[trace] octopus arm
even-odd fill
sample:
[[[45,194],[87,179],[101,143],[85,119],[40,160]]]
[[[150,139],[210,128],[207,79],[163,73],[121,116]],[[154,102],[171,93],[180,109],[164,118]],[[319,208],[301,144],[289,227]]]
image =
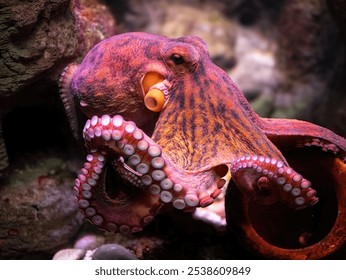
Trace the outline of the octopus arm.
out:
[[[291,119],[272,119],[262,118],[263,122],[261,124],[261,129],[274,144],[281,149],[287,149],[297,147],[307,147],[309,146],[321,148],[323,151],[332,153],[338,157],[344,162],[346,162],[346,139],[340,136],[328,129],[309,122]]]
[[[74,102],[74,97],[71,91],[70,87],[72,80],[75,69],[76,71],[77,65],[75,64],[69,64],[65,69],[61,75],[59,81],[60,96],[66,112],[71,130],[72,130],[73,135],[76,139],[80,138],[78,136],[78,122],[76,110]]]

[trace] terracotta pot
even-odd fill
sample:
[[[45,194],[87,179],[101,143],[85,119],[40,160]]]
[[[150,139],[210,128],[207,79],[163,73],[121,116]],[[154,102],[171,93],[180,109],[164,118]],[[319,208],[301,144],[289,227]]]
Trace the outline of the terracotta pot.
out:
[[[346,240],[346,164],[329,154],[314,148],[298,148],[284,153],[289,163],[294,169],[312,182],[320,201],[315,205],[302,210],[293,210],[278,202],[271,205],[262,205],[252,201],[238,190],[235,184],[231,182],[226,195],[226,209],[227,221],[229,230],[234,231],[241,243],[256,254],[268,259],[321,259],[340,250]]]

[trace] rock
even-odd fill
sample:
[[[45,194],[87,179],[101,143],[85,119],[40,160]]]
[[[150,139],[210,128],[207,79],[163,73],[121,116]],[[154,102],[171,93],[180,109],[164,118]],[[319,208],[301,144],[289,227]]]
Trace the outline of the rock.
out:
[[[35,81],[50,78],[56,81],[63,67],[69,62],[81,57],[95,44],[101,40],[115,33],[115,21],[105,6],[100,4],[95,0],[55,0],[51,1],[41,0],[27,2],[7,0],[2,2],[1,9],[1,18],[0,27],[1,33],[0,47],[1,51],[0,70],[0,96],[9,96],[17,93]]]
[[[26,158],[25,167],[10,170],[10,179],[0,188],[0,258],[25,258],[26,255],[31,256],[43,252],[48,254],[56,248],[65,244],[76,234],[82,223],[82,216],[78,210],[78,206],[74,198],[72,190],[73,180],[70,175],[64,168],[64,163],[63,159],[55,157],[43,157],[35,156],[35,162],[32,158],[22,155]]]
[[[276,60],[275,53],[277,49],[277,44],[272,37],[263,35],[258,29],[253,29],[248,27],[238,26],[238,30],[235,48],[235,52],[237,63],[233,68],[228,71],[230,76],[244,93],[254,109],[260,116],[269,116],[274,109],[274,103],[275,89],[277,85]]]
[[[131,252],[127,249],[117,244],[107,244],[101,246],[95,250],[92,256],[93,261],[94,260],[136,260],[138,259],[135,254]]]
[[[80,249],[64,249],[59,251],[53,256],[53,260],[79,260],[83,259],[86,253],[86,250]]]
[[[0,7],[0,105],[0,178],[2,172],[9,164],[1,130],[2,120],[8,112],[17,107],[26,106],[46,106],[52,101],[52,94],[57,94],[57,81],[64,67],[71,62],[80,60],[93,45],[115,33],[115,21],[108,8],[97,0],[42,0],[32,1],[6,0],[1,2]],[[50,90],[55,87],[55,92]]]

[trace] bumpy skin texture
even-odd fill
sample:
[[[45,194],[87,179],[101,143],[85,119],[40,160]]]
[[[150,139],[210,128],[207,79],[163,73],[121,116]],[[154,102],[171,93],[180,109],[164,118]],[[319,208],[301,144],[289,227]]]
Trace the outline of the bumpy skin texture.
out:
[[[105,230],[127,232],[139,230],[152,219],[163,204],[170,204],[179,209],[189,210],[210,205],[228,183],[231,178],[241,190],[252,198],[265,203],[272,203],[278,200],[295,209],[303,208],[318,202],[310,182],[291,168],[279,150],[288,146],[314,145],[334,154],[345,162],[346,140],[326,129],[307,122],[283,119],[261,119],[251,108],[242,93],[226,73],[211,61],[204,41],[197,37],[189,36],[175,39],[144,33],[126,33],[109,38],[96,45],[86,56],[80,65],[70,65],[61,77],[61,95],[72,124],[72,128],[77,132],[73,102],[90,118],[85,125],[83,133],[88,151],[87,161],[76,181],[75,190],[81,208],[88,219]],[[164,97],[163,106],[156,110],[148,110],[144,98],[151,89],[158,89]],[[158,78],[146,79],[150,75]]]

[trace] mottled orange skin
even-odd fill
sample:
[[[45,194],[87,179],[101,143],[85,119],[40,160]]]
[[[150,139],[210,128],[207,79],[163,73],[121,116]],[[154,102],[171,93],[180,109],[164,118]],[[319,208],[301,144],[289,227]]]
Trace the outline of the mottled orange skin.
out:
[[[96,45],[76,68],[71,77],[68,91],[79,104],[80,109],[90,118],[95,115],[100,117],[106,114],[111,116],[120,115],[126,120],[135,122],[151,139],[150,144],[154,143],[162,148],[166,176],[172,180],[174,184],[182,184],[184,196],[192,192],[199,197],[199,206],[208,206],[219,193],[220,178],[230,171],[232,179],[242,191],[254,199],[262,200],[267,203],[279,199],[292,208],[300,208],[316,203],[317,199],[309,182],[290,168],[280,149],[290,146],[308,145],[313,143],[345,161],[346,147],[346,140],[326,129],[310,123],[296,120],[280,119],[262,119],[254,112],[239,89],[227,74],[212,62],[204,41],[197,37],[189,36],[174,39],[146,33],[126,33],[109,38]],[[165,105],[161,112],[157,113],[148,110],[144,104],[143,77],[151,71],[163,76],[168,85]],[[147,194],[143,189],[143,196],[136,197],[131,203],[131,207],[122,208],[117,205],[106,205],[104,211],[117,212],[122,224],[126,223],[122,216],[127,215],[131,216],[131,226],[139,228],[145,224],[136,218],[136,213],[149,211],[153,217],[160,206],[160,199]],[[102,148],[107,157],[113,160],[123,152],[105,140],[87,142],[95,148]],[[262,189],[270,192],[270,195],[262,195]],[[105,190],[99,199],[107,195]],[[292,186],[296,193],[291,195]],[[288,191],[283,190],[284,183]],[[147,199],[150,203],[142,204]],[[156,210],[150,212],[150,207]],[[93,205],[97,207],[96,200]]]
[[[217,164],[230,162],[240,156],[247,154],[267,154],[278,158],[282,158],[281,154],[267,138],[256,123],[261,121],[247,103],[243,95],[226,73],[216,66],[210,59],[205,42],[195,37],[186,37],[174,39],[148,34],[129,33],[105,40],[90,51],[76,71],[70,89],[80,102],[84,103],[83,112],[88,116],[107,114],[112,115],[119,114],[134,121],[139,126],[147,119],[151,120],[155,114],[146,109],[143,103],[143,96],[140,83],[143,76],[147,73],[153,71],[161,73],[166,79],[172,83],[172,87],[167,105],[160,115],[153,138],[182,168],[190,170],[207,169]],[[170,56],[174,53],[181,53],[185,60],[183,64],[177,65],[170,61]],[[218,136],[211,142],[210,135]],[[197,147],[204,146],[203,150]]]

